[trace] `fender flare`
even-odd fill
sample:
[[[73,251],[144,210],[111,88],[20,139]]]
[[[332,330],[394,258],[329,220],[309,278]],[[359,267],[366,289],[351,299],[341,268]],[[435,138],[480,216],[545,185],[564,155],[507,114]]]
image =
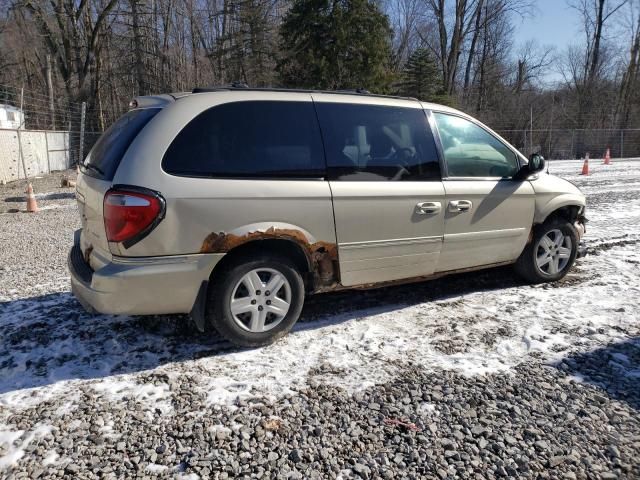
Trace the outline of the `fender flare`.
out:
[[[537,208],[534,217],[534,224],[541,224],[554,212],[564,207],[576,206],[577,207],[584,207],[586,204],[583,196],[572,194],[562,194],[552,198],[545,204],[540,207],[542,208]]]

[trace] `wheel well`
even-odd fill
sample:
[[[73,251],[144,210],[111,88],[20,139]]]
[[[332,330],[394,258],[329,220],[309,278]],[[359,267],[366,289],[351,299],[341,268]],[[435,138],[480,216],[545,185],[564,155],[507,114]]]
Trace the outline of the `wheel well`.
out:
[[[298,244],[293,241],[282,239],[262,239],[248,242],[232,249],[216,264],[211,274],[212,279],[218,274],[226,269],[229,265],[250,257],[260,255],[267,255],[272,254],[290,259],[302,275],[307,291],[312,287],[312,281],[310,273],[310,263],[308,258],[304,251]]]
[[[567,221],[572,224],[577,220],[581,207],[573,205],[567,205],[569,206],[564,206],[557,209],[548,215],[544,222],[554,219],[562,219]]]

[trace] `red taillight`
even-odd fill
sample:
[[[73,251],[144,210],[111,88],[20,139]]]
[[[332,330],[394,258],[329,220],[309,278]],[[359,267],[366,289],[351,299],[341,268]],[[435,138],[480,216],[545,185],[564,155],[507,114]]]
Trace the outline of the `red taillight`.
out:
[[[132,239],[146,230],[157,220],[163,210],[162,200],[157,195],[127,191],[112,190],[106,193],[104,200],[104,220],[107,238],[111,242],[125,242]]]

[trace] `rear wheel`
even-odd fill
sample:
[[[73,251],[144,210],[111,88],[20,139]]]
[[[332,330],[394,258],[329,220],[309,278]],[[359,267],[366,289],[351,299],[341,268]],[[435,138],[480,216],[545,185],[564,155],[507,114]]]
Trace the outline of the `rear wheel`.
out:
[[[256,347],[270,344],[287,333],[299,318],[304,300],[304,286],[301,275],[290,261],[284,258],[263,256],[237,261],[218,274],[210,290],[207,312],[209,323],[224,337],[235,344],[247,347]]]
[[[532,241],[528,244],[515,265],[517,273],[530,283],[539,283],[556,281],[564,277],[572,266],[577,255],[579,243],[577,232],[571,223],[563,219],[556,218],[535,227]]]

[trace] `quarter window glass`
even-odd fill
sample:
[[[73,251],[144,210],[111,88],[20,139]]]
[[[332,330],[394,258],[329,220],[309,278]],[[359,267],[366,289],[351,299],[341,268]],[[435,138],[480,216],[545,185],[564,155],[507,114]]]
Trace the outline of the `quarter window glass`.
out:
[[[512,177],[518,170],[518,162],[514,152],[492,135],[472,122],[460,117],[439,113],[434,113],[443,147],[449,177]]]
[[[88,175],[107,180],[112,180],[121,161],[129,147],[140,132],[160,110],[156,108],[130,110],[107,129],[91,149],[84,162],[86,169],[82,172]]]
[[[319,177],[326,175],[321,138],[313,104],[308,102],[245,101],[229,103],[214,107],[198,115],[179,133],[166,152],[162,164],[165,171],[174,175],[217,177]]]
[[[317,103],[316,106],[324,139],[330,179],[346,181],[406,181],[439,180],[440,174],[436,146],[425,114],[422,109],[335,103]]]

